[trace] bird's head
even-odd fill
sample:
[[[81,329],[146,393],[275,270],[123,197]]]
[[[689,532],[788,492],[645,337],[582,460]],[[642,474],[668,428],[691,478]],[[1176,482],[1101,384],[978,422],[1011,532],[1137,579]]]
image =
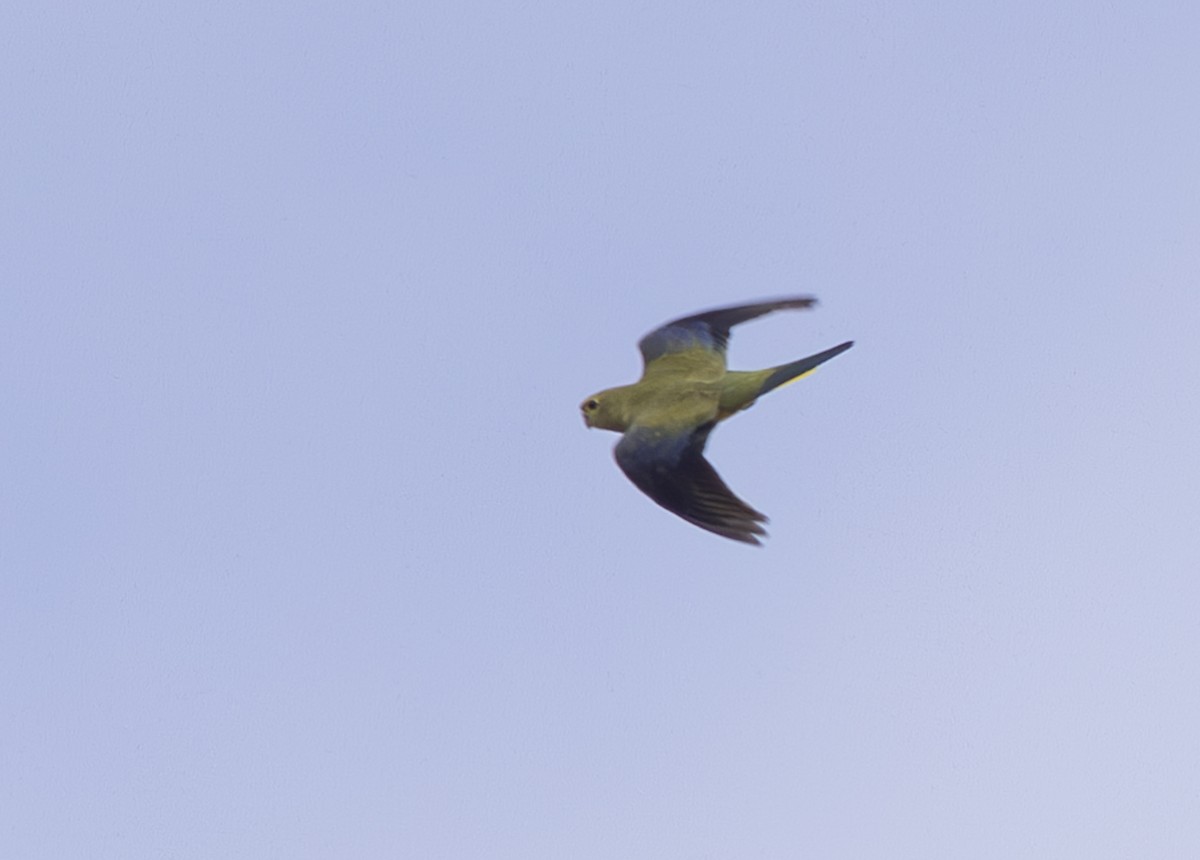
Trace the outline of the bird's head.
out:
[[[583,401],[580,407],[585,424],[590,428],[604,429],[619,432],[624,432],[626,428],[626,423],[622,418],[623,409],[621,408],[622,400],[618,393],[619,389],[610,389],[593,395]]]

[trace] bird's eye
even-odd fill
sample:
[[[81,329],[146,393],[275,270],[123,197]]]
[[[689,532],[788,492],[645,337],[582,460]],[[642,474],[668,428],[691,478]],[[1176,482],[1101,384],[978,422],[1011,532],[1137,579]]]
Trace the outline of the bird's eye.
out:
[[[599,406],[598,400],[593,399],[586,401],[583,408],[587,411],[595,411]]]

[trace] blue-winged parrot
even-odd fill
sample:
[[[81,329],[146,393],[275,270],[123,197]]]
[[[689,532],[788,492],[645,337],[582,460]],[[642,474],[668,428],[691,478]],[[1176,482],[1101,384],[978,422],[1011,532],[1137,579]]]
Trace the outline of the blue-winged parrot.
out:
[[[810,308],[817,303],[814,297],[794,297],[717,309],[674,320],[647,334],[638,344],[645,363],[639,382],[601,391],[580,404],[586,426],[623,433],[614,451],[617,464],[632,482],[659,505],[699,527],[734,540],[758,545],[768,518],[734,495],[703,455],[706,440],[716,424],[753,405],[759,396],[812,372],[816,367],[852,347],[852,340],[803,359],[758,371],[728,371],[725,362],[731,327],[777,310]]]

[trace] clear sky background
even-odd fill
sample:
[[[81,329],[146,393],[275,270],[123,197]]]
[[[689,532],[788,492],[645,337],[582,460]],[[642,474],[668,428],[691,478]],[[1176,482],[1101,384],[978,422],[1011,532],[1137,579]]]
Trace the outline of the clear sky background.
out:
[[[438,3],[375,4],[23,4],[0,12],[0,848],[3,858],[1197,858],[1200,841],[1200,6],[1178,3]],[[774,365],[853,338],[857,347],[718,430],[708,452],[734,490],[773,518],[765,549],[724,541],[665,513],[629,485],[610,458],[617,436],[583,428],[577,405],[590,392],[637,378],[636,339],[665,320],[714,306],[794,293],[818,295],[822,306],[741,326],[729,353],[735,368]]]

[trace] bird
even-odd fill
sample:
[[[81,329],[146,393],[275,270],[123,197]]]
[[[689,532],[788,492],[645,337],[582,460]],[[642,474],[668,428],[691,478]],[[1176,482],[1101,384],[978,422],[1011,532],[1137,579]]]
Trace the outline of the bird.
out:
[[[803,377],[855,344],[851,340],[802,359],[762,370],[728,371],[725,357],[732,327],[776,311],[810,309],[818,303],[814,296],[795,296],[713,309],[668,322],[647,334],[638,344],[645,365],[639,382],[600,391],[584,400],[580,406],[585,426],[623,434],[614,449],[615,462],[632,483],[659,505],[696,526],[732,540],[760,546],[768,518],[735,495],[704,456],[705,444],[717,424],[754,405],[760,396]]]

